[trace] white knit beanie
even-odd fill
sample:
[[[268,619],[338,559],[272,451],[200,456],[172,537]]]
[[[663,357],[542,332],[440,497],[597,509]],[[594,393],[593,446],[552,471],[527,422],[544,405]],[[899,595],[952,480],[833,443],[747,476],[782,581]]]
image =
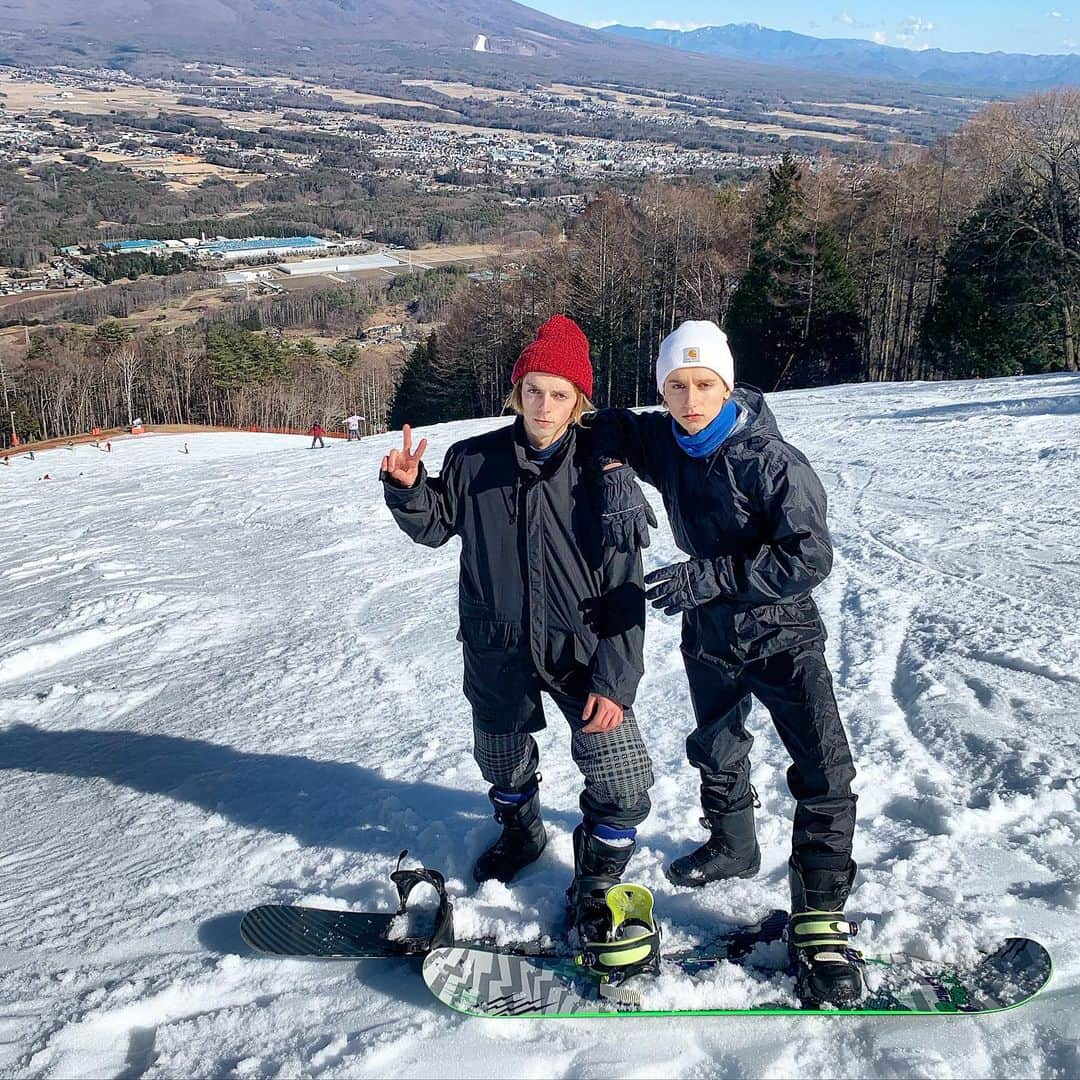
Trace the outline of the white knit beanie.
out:
[[[703,367],[711,370],[721,377],[731,391],[734,387],[734,363],[726,335],[716,324],[710,321],[684,321],[670,334],[661,343],[656,363],[656,376],[659,393],[663,395],[665,381],[672,372],[682,367]]]

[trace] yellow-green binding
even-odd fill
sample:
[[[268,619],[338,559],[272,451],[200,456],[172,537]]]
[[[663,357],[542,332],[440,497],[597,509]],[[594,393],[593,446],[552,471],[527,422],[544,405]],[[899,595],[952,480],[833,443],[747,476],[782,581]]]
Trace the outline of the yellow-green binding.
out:
[[[604,896],[611,916],[611,940],[603,942],[585,942],[583,953],[576,957],[576,962],[600,973],[606,970],[626,968],[647,962],[657,955],[659,947],[659,932],[653,920],[653,897],[649,889],[637,884],[619,883],[609,888]]]

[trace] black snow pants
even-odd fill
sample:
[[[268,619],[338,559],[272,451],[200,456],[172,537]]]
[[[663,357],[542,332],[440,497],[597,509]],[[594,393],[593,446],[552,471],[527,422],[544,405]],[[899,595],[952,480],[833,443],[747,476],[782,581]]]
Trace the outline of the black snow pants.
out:
[[[683,652],[697,726],[686,742],[689,763],[700,770],[702,806],[706,817],[744,806],[751,800],[749,755],[754,739],[745,726],[751,710],[751,694],[765,706],[792,761],[786,779],[796,802],[793,831],[793,854],[802,869],[846,869],[851,859],[856,797],[850,791],[855,769],[834,696],[831,676],[822,649],[812,646],[772,655],[740,666],[707,663]]]

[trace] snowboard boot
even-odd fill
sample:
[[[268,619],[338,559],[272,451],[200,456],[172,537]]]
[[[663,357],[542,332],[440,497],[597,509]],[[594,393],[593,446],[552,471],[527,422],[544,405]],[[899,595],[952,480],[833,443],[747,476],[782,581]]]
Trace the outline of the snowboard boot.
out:
[[[481,883],[493,879],[507,884],[525,867],[539,858],[548,841],[541,816],[538,788],[539,776],[533,776],[521,789],[490,788],[489,795],[494,808],[494,818],[502,827],[502,832],[493,844],[478,857],[474,865],[473,874],[476,881]]]
[[[793,857],[788,864],[792,903],[788,927],[789,954],[796,971],[796,991],[805,1004],[845,1006],[858,1001],[862,994],[861,955],[850,943],[858,930],[857,925],[843,919],[843,908],[855,876],[856,866],[852,861],[846,870],[818,869],[802,870]]]
[[[622,829],[601,824],[593,826],[589,831],[583,824],[576,827],[573,836],[575,875],[567,894],[571,929],[576,933],[579,943],[607,941],[612,930],[611,912],[606,899],[608,889],[620,882],[623,873],[636,847],[636,829]]]
[[[760,867],[760,851],[756,837],[753,796],[749,796],[743,807],[720,812],[715,812],[701,818],[701,825],[711,831],[710,839],[693,851],[673,861],[666,869],[666,876],[676,886],[699,887],[713,881],[731,878],[749,878],[756,875]]]

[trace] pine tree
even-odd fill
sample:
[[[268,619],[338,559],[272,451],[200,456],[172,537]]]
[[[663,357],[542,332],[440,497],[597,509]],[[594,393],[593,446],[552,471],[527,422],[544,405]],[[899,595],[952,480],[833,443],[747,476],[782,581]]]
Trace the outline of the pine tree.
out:
[[[1072,327],[1080,308],[1080,214],[1075,191],[1069,200],[1051,184],[1036,182],[1019,172],[991,192],[963,223],[943,259],[943,272],[937,298],[923,322],[923,344],[931,361],[954,377],[990,377],[1069,369],[1071,351],[1075,355]]]
[[[389,424],[391,428],[400,428],[407,424],[415,426],[442,422],[456,418],[446,412],[438,369],[438,344],[436,332],[432,332],[425,342],[419,343],[413,350],[403,368],[389,408]]]
[[[860,362],[858,341],[860,325],[858,289],[844,261],[842,242],[823,210],[821,180],[817,185],[812,204],[805,195],[801,168],[790,155],[784,155],[781,164],[770,170],[765,204],[756,219],[750,265],[734,296],[726,324],[736,362],[737,377],[767,390],[848,381],[858,377]]]

